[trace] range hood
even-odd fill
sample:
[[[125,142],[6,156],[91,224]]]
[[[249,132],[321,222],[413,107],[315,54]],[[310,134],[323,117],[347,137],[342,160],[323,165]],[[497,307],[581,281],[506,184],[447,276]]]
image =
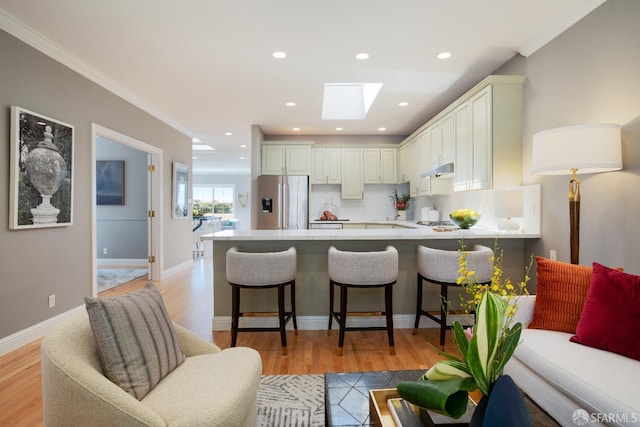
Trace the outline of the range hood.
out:
[[[454,163],[447,163],[430,170],[425,171],[420,173],[420,177],[442,177],[444,178],[453,177],[454,169]]]

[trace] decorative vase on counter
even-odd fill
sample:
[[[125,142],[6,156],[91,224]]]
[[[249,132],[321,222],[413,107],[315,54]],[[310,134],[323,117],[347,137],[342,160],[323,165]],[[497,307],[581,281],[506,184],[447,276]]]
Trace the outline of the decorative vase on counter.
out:
[[[404,221],[408,220],[407,219],[407,211],[405,210],[397,210],[396,212],[396,216],[397,220]]]

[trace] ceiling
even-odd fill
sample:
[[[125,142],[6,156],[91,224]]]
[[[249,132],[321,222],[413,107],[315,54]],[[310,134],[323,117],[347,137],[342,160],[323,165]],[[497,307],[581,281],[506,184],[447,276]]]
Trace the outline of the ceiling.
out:
[[[88,1],[84,0],[0,0],[0,27],[185,133],[215,148],[211,153],[194,153],[193,170],[235,173],[250,170],[249,149],[239,147],[251,143],[251,125],[259,125],[266,135],[314,135],[408,135],[454,99],[517,54],[530,55],[605,1],[601,0],[273,0],[187,0],[183,1],[135,0]],[[384,83],[365,120],[321,120],[323,83]],[[439,60],[435,56],[444,50],[452,53],[451,59]],[[355,60],[355,53],[370,53],[369,60]],[[288,53],[285,59],[272,58],[274,50]],[[286,107],[288,100],[296,103],[296,107]]]

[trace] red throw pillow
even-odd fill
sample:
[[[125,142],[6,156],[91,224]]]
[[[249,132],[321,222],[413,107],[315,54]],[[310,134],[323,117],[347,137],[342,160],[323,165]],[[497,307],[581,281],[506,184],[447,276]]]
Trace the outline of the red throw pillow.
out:
[[[597,263],[593,263],[593,273],[591,283],[582,314],[578,323],[576,333],[570,340],[574,342],[624,355],[640,361],[640,342],[637,338],[640,327],[640,276],[633,275],[603,266]]]
[[[532,320],[527,328],[551,330],[572,333],[576,333],[576,326],[579,320],[588,291],[592,273],[592,267],[565,263],[541,257],[535,257],[537,279],[536,298]]]

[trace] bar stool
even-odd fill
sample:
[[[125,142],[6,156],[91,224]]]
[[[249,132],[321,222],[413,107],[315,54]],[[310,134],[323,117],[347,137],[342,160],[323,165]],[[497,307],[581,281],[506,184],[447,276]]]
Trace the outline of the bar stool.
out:
[[[390,348],[390,354],[395,355],[393,331],[393,322],[392,291],[398,276],[398,251],[393,247],[388,245],[384,251],[372,252],[357,252],[341,251],[332,246],[328,252],[328,269],[330,281],[330,304],[328,336],[331,332],[333,317],[340,325],[338,355],[342,355],[345,331],[370,330],[386,330]],[[355,327],[346,327],[347,309],[347,291],[351,288],[385,288],[385,311],[371,314],[386,315],[386,326]],[[340,287],[340,312],[335,312],[334,307],[334,286]]]
[[[238,332],[279,331],[281,336],[282,354],[287,355],[285,326],[292,318],[295,332],[297,336],[297,325],[295,303],[295,280],[297,265],[297,253],[295,247],[290,247],[287,251],[278,252],[256,253],[240,252],[235,246],[226,251],[226,270],[227,280],[232,289],[232,303],[231,348],[236,346]],[[254,312],[240,312],[240,290],[244,289],[264,289],[277,288],[278,313]],[[239,327],[239,318],[244,316],[259,315],[277,315],[279,320],[279,327]],[[286,286],[290,286],[290,311],[285,311],[285,299],[284,294]]]
[[[447,308],[448,300],[448,286],[460,286],[456,282],[459,275],[458,271],[460,267],[459,262],[460,252],[456,251],[434,249],[419,245],[417,249],[417,297],[416,314],[413,335],[417,334],[421,314],[440,324],[440,346],[444,345],[447,326],[447,315],[451,313]],[[475,271],[475,279],[482,284],[490,283],[493,271],[493,264],[491,260],[494,251],[488,247],[476,244],[466,251],[467,269]],[[440,312],[439,317],[422,309],[423,280],[440,286]]]

